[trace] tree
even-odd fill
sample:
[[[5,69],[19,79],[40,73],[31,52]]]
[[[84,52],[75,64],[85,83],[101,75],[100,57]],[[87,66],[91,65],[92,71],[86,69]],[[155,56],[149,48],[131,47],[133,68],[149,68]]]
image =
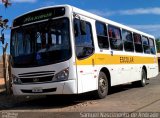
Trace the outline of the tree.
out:
[[[3,19],[2,15],[1,17],[0,15],[0,42],[2,42],[3,46],[2,45],[3,55],[3,68],[4,72],[3,70],[4,76],[5,86],[7,94],[10,94],[11,92],[11,81],[9,76],[8,65],[8,61],[6,52],[8,45],[9,44],[4,42],[5,38],[3,31],[7,29],[8,28],[9,28],[7,24],[8,23],[8,19]],[[4,3],[5,8],[6,8],[10,5],[12,4],[8,1],[10,0],[2,0],[3,5]]]
[[[4,3],[5,8],[6,8],[12,4],[8,1],[10,0],[2,0],[3,5]]]
[[[8,24],[8,19],[4,19],[3,21],[2,16],[0,16],[0,25],[1,33],[0,40],[2,43],[3,45],[4,43],[4,39],[5,39],[3,31],[8,28],[7,22]]]

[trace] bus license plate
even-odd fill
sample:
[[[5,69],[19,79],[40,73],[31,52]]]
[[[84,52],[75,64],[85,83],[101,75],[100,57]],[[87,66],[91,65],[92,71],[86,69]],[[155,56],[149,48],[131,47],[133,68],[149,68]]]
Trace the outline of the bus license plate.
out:
[[[34,93],[42,93],[43,91],[44,90],[40,87],[36,87],[38,88],[33,88],[32,91]]]

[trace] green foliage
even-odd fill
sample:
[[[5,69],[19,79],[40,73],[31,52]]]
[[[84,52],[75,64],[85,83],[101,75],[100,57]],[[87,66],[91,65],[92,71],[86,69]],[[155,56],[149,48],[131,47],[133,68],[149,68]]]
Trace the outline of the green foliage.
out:
[[[157,52],[160,52],[160,38],[157,38],[156,41]]]

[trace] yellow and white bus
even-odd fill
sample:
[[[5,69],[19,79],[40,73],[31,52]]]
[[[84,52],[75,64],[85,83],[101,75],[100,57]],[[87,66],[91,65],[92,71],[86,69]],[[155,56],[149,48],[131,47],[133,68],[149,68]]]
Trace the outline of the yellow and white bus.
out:
[[[64,94],[79,94],[92,91],[95,91],[97,97],[104,98],[107,94],[110,87],[122,84],[132,82],[145,87],[147,79],[157,76],[158,72],[158,63],[156,54],[155,39],[153,36],[131,28],[126,26],[101,17],[77,8],[69,5],[61,5],[59,6],[54,6],[38,9],[24,14],[14,19],[11,34],[11,50],[10,48],[12,70],[13,90],[14,95],[41,95]]]

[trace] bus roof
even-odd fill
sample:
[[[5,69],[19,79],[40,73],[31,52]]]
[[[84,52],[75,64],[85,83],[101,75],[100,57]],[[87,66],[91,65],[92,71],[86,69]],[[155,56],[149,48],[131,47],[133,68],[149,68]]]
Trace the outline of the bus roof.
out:
[[[36,11],[45,9],[49,8],[62,7],[67,7],[73,10],[73,12],[78,13],[76,14],[80,14],[87,17],[100,21],[105,23],[108,24],[114,25],[114,26],[122,28],[133,32],[138,33],[142,35],[147,36],[151,38],[155,38],[154,36],[143,32],[127,26],[113,21],[106,18],[104,18],[100,16],[94,14],[78,8],[70,5],[64,4],[65,5],[60,5],[50,6],[44,7],[30,11],[19,16],[14,19],[16,19],[20,17],[29,13],[35,12]]]

